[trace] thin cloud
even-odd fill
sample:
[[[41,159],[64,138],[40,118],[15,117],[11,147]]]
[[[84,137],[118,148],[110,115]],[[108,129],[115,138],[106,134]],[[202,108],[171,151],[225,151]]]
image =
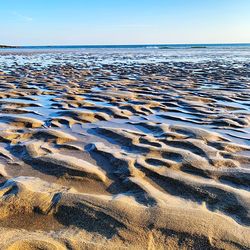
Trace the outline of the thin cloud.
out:
[[[111,28],[115,28],[115,29],[119,28],[117,29],[123,28],[127,29],[127,28],[131,29],[146,28],[150,28],[154,27],[154,25],[142,24],[112,24],[114,25],[110,25],[107,27]],[[97,25],[96,28],[106,28],[107,26],[108,25]]]
[[[153,27],[153,25],[139,24],[126,24],[128,25],[125,24],[123,25],[113,25],[113,27],[124,28],[148,28]]]
[[[29,22],[33,21],[33,18],[29,16],[23,15],[15,11],[14,11],[10,13],[12,14],[12,15],[21,19],[24,21]]]

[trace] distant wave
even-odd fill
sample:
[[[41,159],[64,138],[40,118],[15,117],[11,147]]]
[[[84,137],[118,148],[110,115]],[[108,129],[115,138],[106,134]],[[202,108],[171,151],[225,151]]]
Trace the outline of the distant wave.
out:
[[[159,49],[161,47],[159,46],[147,46],[144,48],[151,49]]]
[[[159,49],[163,50],[172,49],[207,49],[216,48],[225,49],[234,47],[235,48],[243,48],[250,49],[250,44],[145,44],[140,45],[136,44],[138,45],[60,45],[54,46],[56,45],[48,46],[50,45],[44,46],[21,46],[17,48],[13,47],[9,49],[22,49],[43,50],[43,49],[47,50],[51,50],[56,49],[54,50],[71,49],[149,49]]]

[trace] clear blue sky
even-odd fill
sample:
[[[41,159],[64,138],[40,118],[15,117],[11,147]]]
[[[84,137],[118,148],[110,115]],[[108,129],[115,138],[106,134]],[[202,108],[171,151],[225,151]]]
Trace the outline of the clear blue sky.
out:
[[[25,45],[94,44],[128,44],[173,43],[233,43],[250,42],[250,0],[0,0],[0,44]]]

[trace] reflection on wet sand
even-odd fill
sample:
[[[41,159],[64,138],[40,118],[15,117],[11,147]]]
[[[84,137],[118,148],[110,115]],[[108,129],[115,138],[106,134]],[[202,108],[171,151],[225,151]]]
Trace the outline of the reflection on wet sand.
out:
[[[153,247],[160,249],[168,245],[174,249],[184,248],[207,249],[248,249],[250,245],[250,202],[250,153],[250,97],[249,61],[242,60],[244,53],[235,61],[224,51],[224,60],[215,58],[210,50],[202,60],[194,60],[200,58],[199,51],[191,52],[191,61],[183,60],[172,52],[155,52],[146,53],[136,52],[119,53],[53,52],[33,53],[29,52],[0,54],[0,200],[0,233],[5,237],[0,239],[0,249],[32,248],[59,249],[74,248],[131,247],[142,249]]]

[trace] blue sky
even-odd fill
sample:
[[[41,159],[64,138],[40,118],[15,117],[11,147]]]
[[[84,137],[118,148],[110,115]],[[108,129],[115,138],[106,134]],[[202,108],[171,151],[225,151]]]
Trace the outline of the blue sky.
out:
[[[188,43],[250,43],[250,0],[0,0],[0,44],[27,45],[107,44],[125,44]]]

